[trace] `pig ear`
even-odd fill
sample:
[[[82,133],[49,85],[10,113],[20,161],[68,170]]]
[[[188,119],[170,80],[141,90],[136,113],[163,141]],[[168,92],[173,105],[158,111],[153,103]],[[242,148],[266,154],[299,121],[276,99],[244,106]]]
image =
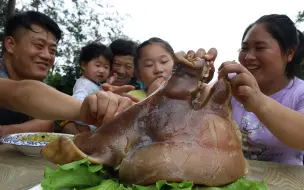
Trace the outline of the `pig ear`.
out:
[[[63,136],[59,136],[58,138],[47,145],[42,149],[40,153],[42,157],[50,161],[55,164],[61,164],[61,165],[69,163],[75,161],[80,160],[88,156],[82,152],[73,142],[69,137]]]

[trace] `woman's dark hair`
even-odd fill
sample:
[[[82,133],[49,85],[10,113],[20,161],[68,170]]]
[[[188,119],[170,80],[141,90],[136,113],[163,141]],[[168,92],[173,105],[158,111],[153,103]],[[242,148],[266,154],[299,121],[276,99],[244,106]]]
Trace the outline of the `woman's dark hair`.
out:
[[[145,41],[138,46],[136,50],[136,56],[134,57],[134,61],[135,69],[138,70],[138,64],[139,60],[141,57],[141,52],[142,48],[143,48],[148,45],[155,43],[157,43],[163,46],[168,53],[174,58],[174,51],[170,44],[166,41],[160,38],[154,37],[152,38],[151,38]]]
[[[285,69],[285,74],[286,72],[287,77],[292,78],[295,76],[297,66],[303,61],[304,55],[304,37],[303,33],[298,30],[292,20],[288,16],[284,15],[274,14],[266,15],[261,17],[256,21],[252,24],[248,26],[243,35],[242,40],[243,41],[245,37],[248,32],[253,26],[257,24],[261,24],[265,25],[267,31],[278,43],[282,52],[287,54],[291,49],[296,48],[296,50],[292,60],[288,63]]]
[[[86,64],[92,60],[98,57],[102,56],[111,63],[112,63],[113,55],[109,47],[107,47],[107,46],[97,42],[91,42],[89,43],[81,49],[79,60],[80,64],[82,63],[82,62]]]

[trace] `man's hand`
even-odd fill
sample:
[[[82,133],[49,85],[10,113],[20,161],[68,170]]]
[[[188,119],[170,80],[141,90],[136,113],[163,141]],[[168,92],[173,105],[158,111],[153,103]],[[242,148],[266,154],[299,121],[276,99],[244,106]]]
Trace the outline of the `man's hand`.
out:
[[[132,103],[131,99],[115,94],[111,92],[102,91],[98,91],[98,92],[92,94],[86,97],[82,104],[79,116],[79,120],[87,124],[92,124],[98,127],[103,125],[109,122],[110,121],[117,115],[132,105]]]

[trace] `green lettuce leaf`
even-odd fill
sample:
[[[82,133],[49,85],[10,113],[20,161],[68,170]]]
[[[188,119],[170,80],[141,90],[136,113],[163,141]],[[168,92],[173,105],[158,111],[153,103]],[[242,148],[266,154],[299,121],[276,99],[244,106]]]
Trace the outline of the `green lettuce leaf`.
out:
[[[222,187],[211,187],[195,186],[191,181],[186,181],[179,183],[170,183],[164,180],[160,180],[154,185],[149,186],[131,185],[126,185],[120,184],[118,180],[110,177],[108,170],[101,165],[91,165],[88,159],[86,158],[82,160],[77,161],[61,166],[55,171],[49,168],[46,168],[44,178],[42,182],[42,186],[44,190],[74,189],[77,190],[268,190],[268,186],[262,181],[253,181],[249,180],[244,177],[239,179],[233,183]]]
[[[91,165],[88,159],[86,157],[85,159],[73,162],[65,165],[59,166],[58,170],[53,170],[49,168],[46,168],[44,174],[44,178],[41,185],[44,190],[56,190],[62,188],[86,187],[90,187],[99,185],[101,181],[105,178],[106,174],[104,170],[102,165]]]
[[[262,181],[253,181],[249,180],[244,177],[239,179],[233,183],[230,184],[226,186],[220,187],[195,187],[191,189],[193,190],[267,190],[269,189],[267,185]]]

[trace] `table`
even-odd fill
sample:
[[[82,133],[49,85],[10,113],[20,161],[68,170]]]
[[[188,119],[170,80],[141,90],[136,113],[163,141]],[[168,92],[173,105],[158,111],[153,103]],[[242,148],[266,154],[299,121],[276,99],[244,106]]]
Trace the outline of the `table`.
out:
[[[26,190],[40,183],[43,177],[43,174],[45,167],[55,168],[56,166],[47,161],[37,157],[30,157],[24,156],[11,146],[9,145],[0,145],[0,190]],[[251,169],[250,173],[247,177],[253,180],[263,180],[267,183],[271,190],[304,190],[304,167],[291,165],[283,165],[276,163],[256,161],[248,161]]]
[[[50,167],[55,168],[54,164],[51,163],[38,157],[31,157],[25,156],[14,148],[13,146],[9,145],[0,145],[0,190],[27,190],[40,183],[43,178],[43,175],[45,167]]]

